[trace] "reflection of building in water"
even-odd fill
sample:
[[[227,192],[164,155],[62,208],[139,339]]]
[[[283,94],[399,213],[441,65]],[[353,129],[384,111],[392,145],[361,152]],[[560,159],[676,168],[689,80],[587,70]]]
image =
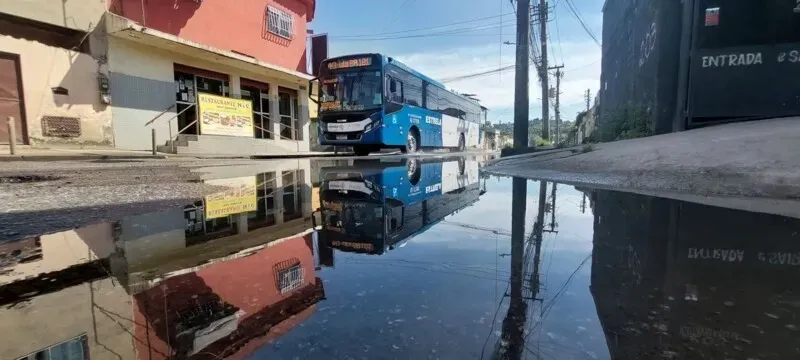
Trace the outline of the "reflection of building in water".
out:
[[[595,231],[592,276],[592,291],[611,354],[614,359],[646,358],[703,359],[731,358],[776,359],[800,358],[800,349],[796,340],[800,323],[800,240],[800,220],[773,215],[754,213],[631,194],[603,191],[594,191]]]
[[[180,208],[136,216],[0,246],[3,253],[0,272],[0,331],[6,335],[0,349],[0,358],[16,359],[25,356],[73,359],[116,358],[165,359],[185,356],[218,358],[241,357],[286,331],[314,312],[315,303],[324,297],[321,281],[316,277],[311,232],[308,162],[294,160],[262,172],[252,178],[266,178],[273,173],[275,185],[268,191],[265,184],[259,184],[252,202],[253,188],[212,199],[220,209],[230,209],[231,213],[215,216],[229,219],[235,230],[223,234],[212,231],[199,233],[187,227],[187,212]],[[247,177],[246,169],[226,167],[225,172],[237,178]],[[234,213],[235,209],[244,209],[245,213]],[[213,179],[214,169],[206,172]],[[203,208],[197,215],[206,216]],[[201,204],[208,206],[208,197]]]
[[[190,356],[205,358],[241,358],[303,321],[315,311],[314,304],[325,297],[321,280],[315,276],[311,233],[305,235],[271,242],[260,248],[246,251],[193,268],[183,269],[150,282],[147,289],[134,295],[135,335],[140,340],[136,345],[139,358],[167,359],[169,354],[179,358]]]
[[[83,354],[91,354],[93,358],[132,358],[136,355],[129,335],[130,323],[125,324],[125,318],[130,318],[131,306],[130,297],[116,281],[108,277],[108,257],[113,251],[112,223],[101,223],[81,228],[0,245],[0,257],[2,261],[0,276],[0,331],[4,335],[0,348],[0,359],[13,359],[28,356],[32,359],[84,359]]]
[[[444,218],[474,203],[483,192],[480,185],[478,160],[461,158],[419,160],[413,159],[392,162],[382,161],[358,161],[349,166],[336,166],[323,168],[320,172],[320,191],[322,228],[319,233],[319,241],[322,248],[331,247],[345,251],[374,254],[381,254],[398,246],[415,235],[426,230]]]

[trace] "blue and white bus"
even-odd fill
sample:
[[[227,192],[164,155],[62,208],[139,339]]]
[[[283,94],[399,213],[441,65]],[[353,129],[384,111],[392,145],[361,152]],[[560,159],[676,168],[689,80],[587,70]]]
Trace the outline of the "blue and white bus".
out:
[[[343,251],[373,254],[382,254],[386,251],[403,245],[415,235],[423,232],[449,215],[476,202],[483,191],[480,187],[478,160],[461,158],[435,159],[415,158],[395,160],[358,160],[351,166],[326,167],[320,170],[320,207],[321,228],[318,234],[320,243]]]
[[[423,148],[448,148],[462,151],[469,147],[477,147],[481,140],[480,125],[485,109],[476,101],[448,90],[441,84],[413,70],[394,59],[380,54],[361,54],[326,59],[321,64],[318,81],[319,89],[319,102],[318,128],[320,145],[352,146],[357,155],[365,155],[384,148],[395,148],[412,154]]]

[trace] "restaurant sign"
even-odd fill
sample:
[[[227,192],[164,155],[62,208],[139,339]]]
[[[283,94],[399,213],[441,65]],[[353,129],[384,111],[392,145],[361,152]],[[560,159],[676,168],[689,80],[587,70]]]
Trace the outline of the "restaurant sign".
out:
[[[205,197],[205,214],[206,220],[224,217],[235,214],[251,212],[257,210],[256,176],[210,180],[204,182],[209,185],[226,187],[227,189],[222,191]]]
[[[253,137],[253,121],[252,104],[250,100],[246,100],[236,99],[213,95],[209,94],[199,93],[198,98],[200,129],[200,133],[204,135],[218,135],[248,137]]]

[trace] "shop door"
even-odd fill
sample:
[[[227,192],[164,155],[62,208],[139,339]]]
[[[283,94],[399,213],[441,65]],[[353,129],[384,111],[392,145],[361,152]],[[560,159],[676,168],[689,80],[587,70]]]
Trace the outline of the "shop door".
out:
[[[9,143],[10,139],[10,134],[8,133],[7,118],[10,116],[14,117],[16,126],[16,135],[17,143],[24,144],[25,140],[26,124],[24,119],[21,87],[21,80],[19,62],[19,56],[11,54],[0,53],[0,143]]]

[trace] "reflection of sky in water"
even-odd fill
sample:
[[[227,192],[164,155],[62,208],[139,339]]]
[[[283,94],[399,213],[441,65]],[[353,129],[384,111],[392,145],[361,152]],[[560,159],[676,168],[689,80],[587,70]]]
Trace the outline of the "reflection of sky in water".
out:
[[[427,359],[459,359],[480,358],[482,346],[489,336],[485,356],[489,355],[497,342],[508,303],[506,294],[510,273],[511,179],[487,179],[487,192],[477,202],[413,238],[406,246],[392,250],[381,256],[372,256],[335,252],[335,269],[324,268],[319,274],[325,282],[326,300],[318,304],[315,315],[274,342],[259,349],[252,357],[273,359],[392,358]],[[608,358],[608,353],[589,290],[589,261],[570,279],[571,275],[591,251],[592,217],[587,204],[587,214],[580,214],[581,193],[570,186],[558,185],[556,216],[558,234],[545,234],[542,249],[541,277],[542,287],[539,296],[545,300],[530,307],[528,329],[549,310],[541,326],[537,326],[528,339],[528,347],[545,358]],[[528,182],[526,233],[531,231],[536,217],[539,182]],[[548,230],[551,217],[548,213],[544,218]]]

